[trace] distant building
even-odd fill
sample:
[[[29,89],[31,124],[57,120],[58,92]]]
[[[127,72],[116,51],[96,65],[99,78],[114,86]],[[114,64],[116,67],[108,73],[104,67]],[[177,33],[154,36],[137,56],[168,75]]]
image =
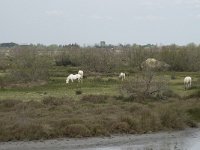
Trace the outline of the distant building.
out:
[[[105,47],[106,46],[106,42],[104,41],[100,41],[100,47]]]

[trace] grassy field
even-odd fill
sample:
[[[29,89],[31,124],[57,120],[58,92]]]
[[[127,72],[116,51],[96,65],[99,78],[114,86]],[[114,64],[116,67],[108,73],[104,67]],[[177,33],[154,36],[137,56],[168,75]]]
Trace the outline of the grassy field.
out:
[[[74,83],[66,84],[65,81],[67,74],[72,73],[76,73],[79,68],[72,68],[58,67],[51,69],[51,76],[48,83],[43,82],[15,85],[10,86],[0,89],[0,141],[19,140],[25,140],[44,139],[64,137],[85,137],[115,134],[116,133],[143,133],[154,132],[162,130],[184,129],[186,127],[196,127],[200,120],[200,104],[199,97],[193,94],[200,90],[199,82],[200,74],[193,72],[177,72],[173,73],[173,81],[171,78],[172,72],[160,72],[159,77],[165,78],[169,83],[169,87],[178,97],[173,97],[166,100],[158,100],[148,99],[139,101],[130,101],[120,96],[119,88],[122,83],[118,78],[118,73],[108,74],[98,74],[85,71],[85,77],[82,83]],[[185,91],[183,84],[183,79],[186,75],[190,75],[193,79],[193,85],[192,89]],[[131,73],[126,78],[126,80],[132,80],[137,73]],[[82,93],[77,94],[77,91],[81,91]]]
[[[76,90],[81,90],[83,95],[94,94],[108,95],[112,96],[119,95],[119,87],[122,83],[118,78],[118,73],[109,75],[103,74],[94,74],[86,72],[87,78],[84,78],[83,83],[78,83],[76,82],[68,84],[65,83],[66,78],[67,74],[72,73],[76,73],[78,69],[76,68],[71,68],[67,69],[63,67],[59,67],[61,68],[56,68],[51,70],[51,76],[47,84],[41,82],[29,84],[25,84],[20,86],[16,85],[12,85],[11,87],[7,87],[3,89],[0,89],[0,99],[18,99],[26,101],[33,100],[41,100],[45,97],[51,96],[58,97],[69,96],[75,99],[79,99],[81,95],[76,95]],[[199,89],[199,85],[195,84],[200,77],[200,73],[188,72],[175,72],[175,79],[171,80],[171,72],[166,72],[164,73],[159,73],[159,76],[164,78],[168,80],[170,89],[180,96],[180,97],[184,97],[188,96],[192,94]],[[193,88],[187,91],[184,91],[183,80],[186,75],[190,75],[193,80]],[[128,75],[125,80],[131,80],[137,73],[133,73]]]

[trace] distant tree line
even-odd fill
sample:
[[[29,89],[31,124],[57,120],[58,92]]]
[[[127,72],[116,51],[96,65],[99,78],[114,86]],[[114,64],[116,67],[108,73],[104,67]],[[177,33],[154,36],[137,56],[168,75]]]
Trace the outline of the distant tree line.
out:
[[[10,43],[0,43],[0,47],[6,48],[10,48],[16,46],[18,46],[18,44],[12,42]]]
[[[147,45],[149,46],[133,45],[129,46],[110,48],[100,48],[92,47],[82,48],[78,47],[72,48],[63,47],[59,48],[60,53],[54,56],[57,65],[61,65],[66,66],[70,65],[75,66],[79,66],[84,67],[92,71],[102,72],[106,72],[126,67],[137,70],[141,70],[141,63],[148,58],[154,58],[160,61],[162,61],[170,65],[170,70],[175,71],[200,71],[200,46],[196,46],[195,44],[189,44],[185,46],[170,45],[166,46]]]

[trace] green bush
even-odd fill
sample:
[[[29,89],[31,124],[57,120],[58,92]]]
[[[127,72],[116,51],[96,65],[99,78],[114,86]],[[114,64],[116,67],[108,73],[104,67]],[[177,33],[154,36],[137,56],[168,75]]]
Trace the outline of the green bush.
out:
[[[82,90],[76,90],[75,94],[76,92],[76,95],[81,95],[82,94]]]

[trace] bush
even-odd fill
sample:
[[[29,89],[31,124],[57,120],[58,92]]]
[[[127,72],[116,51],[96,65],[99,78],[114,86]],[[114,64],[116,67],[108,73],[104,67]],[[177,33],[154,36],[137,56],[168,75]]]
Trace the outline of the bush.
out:
[[[76,66],[75,62],[74,64],[69,55],[70,54],[63,53],[61,54],[57,56],[56,55],[55,62],[57,66]]]
[[[162,109],[161,115],[160,117],[162,125],[167,128],[176,129],[182,129],[186,126],[185,121],[184,114],[180,112],[177,110],[172,110],[172,108],[164,108],[166,109]]]
[[[92,124],[92,126],[90,128],[91,134],[94,136],[107,135],[109,135],[109,133],[104,126],[103,126],[99,124]]]
[[[117,133],[128,133],[130,129],[130,127],[128,123],[126,122],[116,122],[118,123],[115,122],[111,127],[112,132]]]
[[[129,128],[129,132],[134,133],[138,133],[140,129],[140,127],[139,118],[135,118],[134,116],[123,116],[120,118],[121,122],[126,122],[128,124],[130,129]]]
[[[63,134],[69,137],[86,137],[91,136],[90,131],[84,124],[73,124],[66,126],[63,130]]]
[[[0,100],[0,107],[7,108],[11,108],[16,106],[18,104],[23,102],[19,100],[10,99],[6,99],[8,100]]]
[[[188,112],[195,120],[200,121],[200,108],[199,108],[195,107],[197,108],[192,108],[188,110]]]
[[[151,97],[162,99],[164,98],[163,93],[163,92],[167,90],[167,81],[164,79],[162,79],[155,75],[155,73],[151,71],[146,71],[148,72],[143,72],[141,75],[136,77],[132,80],[126,81],[121,84],[120,89],[121,94],[125,97],[128,97],[128,101],[139,100],[143,100],[147,98],[153,98]]]
[[[32,122],[28,123],[19,123],[13,124],[9,126],[9,130],[2,130],[2,133],[0,135],[0,141],[4,141],[17,140],[25,140],[23,139],[30,140],[38,140],[42,138],[40,137],[48,138],[48,134],[45,131],[42,124],[39,124]],[[11,135],[13,136],[10,136]]]
[[[75,94],[76,92],[76,95],[81,95],[82,93],[82,91],[80,90],[76,90]]]

